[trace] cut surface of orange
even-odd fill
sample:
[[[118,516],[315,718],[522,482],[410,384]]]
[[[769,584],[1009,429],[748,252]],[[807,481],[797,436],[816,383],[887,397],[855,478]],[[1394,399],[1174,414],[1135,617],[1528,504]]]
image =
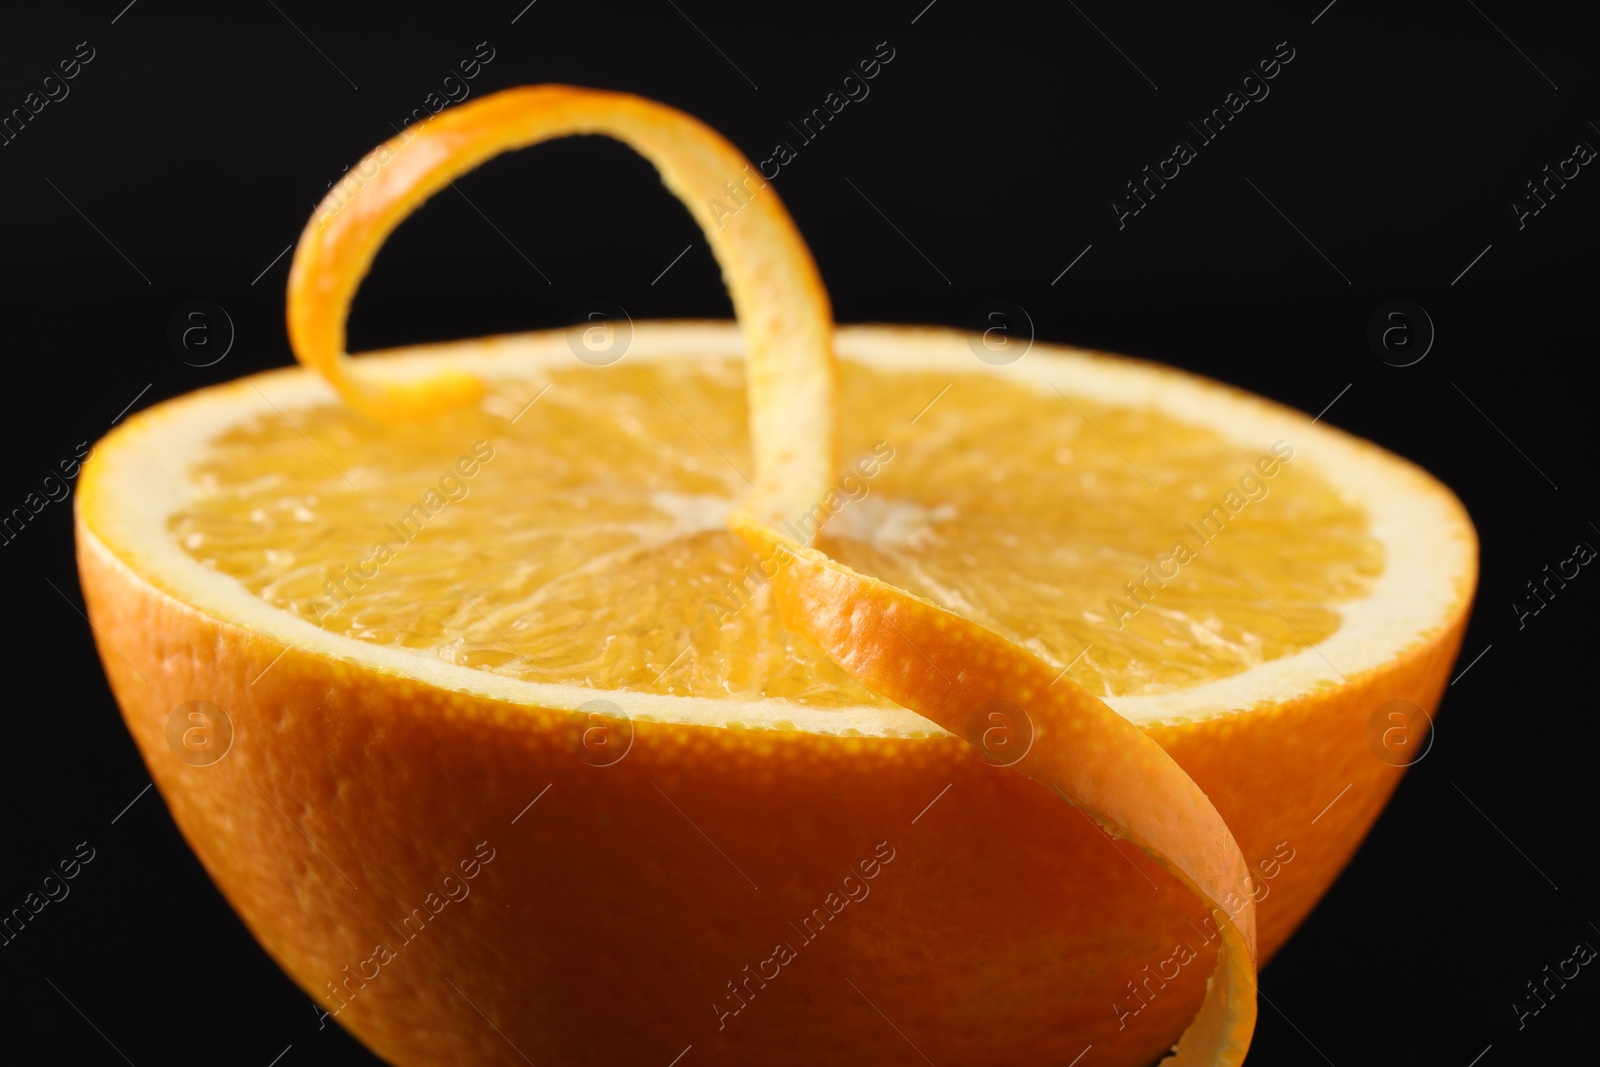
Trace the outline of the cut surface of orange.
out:
[[[273,605],[339,633],[522,679],[748,701],[774,696],[816,707],[888,705],[776,624],[766,577],[726,528],[752,469],[738,345],[695,346],[706,331],[647,327],[638,344],[650,353],[605,369],[578,365],[557,334],[541,347],[501,340],[507,356],[483,371],[485,403],[431,417],[425,436],[414,425],[374,423],[339,403],[262,387],[272,404],[210,444],[191,474],[205,490],[172,517],[172,531],[191,556],[231,576]],[[819,546],[841,561],[934,600],[1029,648],[1101,697],[1157,696],[1225,679],[1302,652],[1339,630],[1341,605],[1368,598],[1385,566],[1368,514],[1293,450],[1302,428],[1294,419],[1231,436],[1169,410],[1120,402],[1114,391],[1130,365],[1041,351],[1023,367],[990,370],[946,334],[901,339],[873,334],[841,368],[842,465]],[[1220,392],[1210,422],[1228,421],[1238,400]],[[817,516],[808,510],[789,521],[797,533],[815,530]],[[1175,376],[1139,366],[1154,390]],[[465,605],[450,584],[471,592],[475,608]]]
[[[1350,855],[1400,773],[1367,747],[1367,718],[1387,700],[1433,708],[1458,644],[1475,577],[1475,537],[1454,496],[1404,461],[1280,407],[1165,368],[1040,344],[1009,367],[979,361],[964,334],[893,326],[833,329],[814,268],[770,187],[721,230],[703,217],[743,325],[639,323],[619,364],[584,366],[564,331],[463,342],[344,362],[342,317],[379,241],[427,194],[499,150],[570,132],[610,132],[641,149],[692,206],[744,163],[716,134],[665,107],[615,95],[552,87],[507,92],[443,115],[389,160],[354,211],[308,227],[291,280],[291,334],[308,366],[205,391],[134,418],[98,448],[79,497],[80,567],[109,675],[180,828],[268,950],[367,1043],[398,1063],[514,1062],[525,1052],[577,1062],[637,1062],[684,1037],[707,1062],[1067,1062],[1140,1064],[1179,1041],[1172,1063],[1241,1063],[1253,1025],[1257,918],[1265,954],[1279,946]],[[439,863],[495,833],[522,836],[431,942],[395,927]],[[211,767],[163,763],[168,712],[203,697],[234,716],[238,751]],[[404,939],[394,968],[352,985],[342,978],[386,927]],[[684,829],[724,868],[673,859]],[[816,897],[815,924],[847,931],[823,945],[805,919]],[[603,1025],[610,1004],[631,1017],[623,1032]],[[528,799],[553,789],[543,817]]]

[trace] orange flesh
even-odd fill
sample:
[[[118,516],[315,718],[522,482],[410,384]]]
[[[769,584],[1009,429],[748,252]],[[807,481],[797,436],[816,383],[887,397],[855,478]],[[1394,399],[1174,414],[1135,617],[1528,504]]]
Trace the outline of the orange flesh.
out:
[[[237,579],[269,603],[352,638],[434,652],[447,661],[529,680],[692,696],[781,697],[820,707],[886,703],[782,625],[746,550],[724,524],[751,471],[742,364],[708,359],[544,371],[536,381],[493,381],[487,401],[435,415],[424,434],[411,425],[373,422],[340,405],[270,414],[228,431],[194,466],[202,494],[168,523],[191,556]],[[1303,459],[1280,465],[1212,543],[1209,513],[1272,444],[1253,452],[1165,415],[1048,393],[986,375],[950,378],[841,364],[842,506],[818,545],[837,560],[928,598],[1024,646],[1098,696],[1161,692],[1224,677],[1321,641],[1340,625],[1334,605],[1363,595],[1383,562],[1362,510],[1343,501]],[[1106,600],[1138,607],[1122,583],[1142,578],[1180,539],[1199,550],[1175,581],[1142,584],[1151,605],[1114,626]],[[494,450],[485,464],[470,454],[479,440]]]

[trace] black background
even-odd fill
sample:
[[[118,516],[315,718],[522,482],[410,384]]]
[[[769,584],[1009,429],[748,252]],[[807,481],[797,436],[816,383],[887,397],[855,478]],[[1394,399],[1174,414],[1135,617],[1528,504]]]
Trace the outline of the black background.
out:
[[[1426,466],[1460,494],[1478,524],[1484,552],[1478,604],[1457,671],[1488,649],[1447,692],[1433,750],[1408,775],[1354,863],[1265,975],[1253,1064],[1534,1063],[1592,1047],[1600,975],[1589,968],[1519,1032],[1511,1001],[1580,940],[1597,945],[1592,624],[1600,581],[1586,570],[1520,631],[1509,602],[1543,568],[1600,539],[1591,490],[1596,227],[1600,177],[1590,165],[1520,230],[1508,201],[1581,139],[1598,146],[1593,21],[1575,6],[1538,9],[1495,1],[1394,6],[1363,0],[1174,8],[1083,0],[1047,16],[1030,6],[950,0],[860,4],[572,3],[507,3],[346,5],[103,0],[7,10],[0,38],[0,112],[18,106],[85,39],[96,57],[0,154],[0,259],[9,387],[0,392],[0,511],[18,504],[62,458],[105,432],[122,411],[289,360],[281,307],[290,246],[330,181],[408,115],[481,40],[495,50],[473,91],[558,81],[635,91],[699,115],[758,161],[881,40],[897,50],[892,64],[774,182],[815,252],[841,320],[963,324],[984,300],[1021,304],[1041,338],[1132,353],[1211,375],[1316,414],[1369,438]],[[84,839],[97,858],[0,956],[8,1045],[79,1063],[162,1063],[262,1064],[374,1062],[271,964],[210,884],[151,790],[123,812],[149,780],[100,673],[75,580],[69,505],[54,502],[0,551],[9,633],[0,904],[8,911]],[[583,300],[611,299],[637,318],[727,316],[731,310],[697,227],[637,157],[610,141],[559,142],[499,160],[440,196],[390,240],[355,305],[351,349],[561,325]],[[1282,40],[1296,53],[1256,102],[1120,231],[1106,200],[1180,138]],[[192,298],[226,307],[237,334],[227,358],[204,370],[184,365],[166,343],[168,316]],[[1425,306],[1438,332],[1426,360],[1389,367],[1366,344],[1368,315],[1393,298]]]

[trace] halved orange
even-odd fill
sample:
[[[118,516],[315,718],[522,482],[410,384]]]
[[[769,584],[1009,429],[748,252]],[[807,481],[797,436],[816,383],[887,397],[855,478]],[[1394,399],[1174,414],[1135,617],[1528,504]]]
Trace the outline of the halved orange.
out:
[[[80,571],[108,676],[174,818],[234,907],[284,968],[372,1049],[397,1063],[1026,1063],[1145,1064],[1183,1036],[1176,1063],[1239,1063],[1254,1015],[1254,939],[1268,958],[1331,883],[1388,797],[1405,761],[1369,746],[1369,721],[1397,701],[1431,713],[1458,646],[1476,576],[1476,537],[1450,491],[1405,462],[1290,410],[1166,368],[1041,344],[1003,368],[976,359],[966,334],[906,327],[832,328],[815,270],[770,187],[711,237],[744,325],[638,323],[619,363],[589,366],[565,331],[429,346],[343,364],[342,316],[376,245],[428,191],[505,147],[567,132],[612,132],[642,148],[690,204],[744,162],[721,138],[671,110],[632,98],[553,87],[503,93],[444,114],[389,159],[355,205],[309,229],[296,258],[290,332],[314,373],[287,369],[202,391],[133,417],[97,447],[78,500]],[[233,747],[217,762],[174,757],[167,724],[194,699],[216,705],[232,723]]]

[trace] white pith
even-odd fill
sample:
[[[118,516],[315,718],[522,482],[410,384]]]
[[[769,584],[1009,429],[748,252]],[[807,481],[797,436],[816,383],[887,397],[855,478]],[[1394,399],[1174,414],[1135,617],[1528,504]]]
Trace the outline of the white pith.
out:
[[[1457,501],[1426,473],[1370,444],[1312,421],[1310,416],[1170,369],[1039,343],[1011,366],[993,367],[975,358],[964,334],[930,327],[839,327],[835,343],[840,358],[873,366],[961,375],[994,374],[1054,396],[1053,387],[1101,402],[1149,407],[1211,429],[1239,446],[1263,452],[1280,439],[1294,446],[1294,464],[1314,467],[1336,490],[1365,507],[1387,564],[1367,597],[1334,606],[1343,618],[1338,629],[1318,645],[1200,686],[1155,694],[1105,698],[1108,705],[1137,725],[1199,720],[1292,699],[1381,666],[1448,624],[1460,603],[1463,578],[1475,565],[1476,537]],[[269,605],[236,581],[197,562],[167,533],[167,520],[196,494],[188,470],[212,438],[245,417],[337,400],[322,379],[295,366],[184,396],[132,417],[98,447],[89,472],[103,501],[95,510],[88,549],[187,605],[289,645],[393,672],[437,686],[530,707],[571,709],[603,695],[637,718],[672,722],[793,729],[824,734],[919,736],[944,733],[922,717],[901,708],[818,708],[776,698],[753,701],[606,691],[525,681],[447,663],[425,651],[379,646],[334,633]],[[421,376],[446,364],[490,378],[527,377],[542,365],[570,366],[574,360],[563,330],[430,345],[361,357],[366,365],[397,377]],[[742,338],[732,323],[638,323],[626,360],[659,361],[685,357],[742,357]]]

